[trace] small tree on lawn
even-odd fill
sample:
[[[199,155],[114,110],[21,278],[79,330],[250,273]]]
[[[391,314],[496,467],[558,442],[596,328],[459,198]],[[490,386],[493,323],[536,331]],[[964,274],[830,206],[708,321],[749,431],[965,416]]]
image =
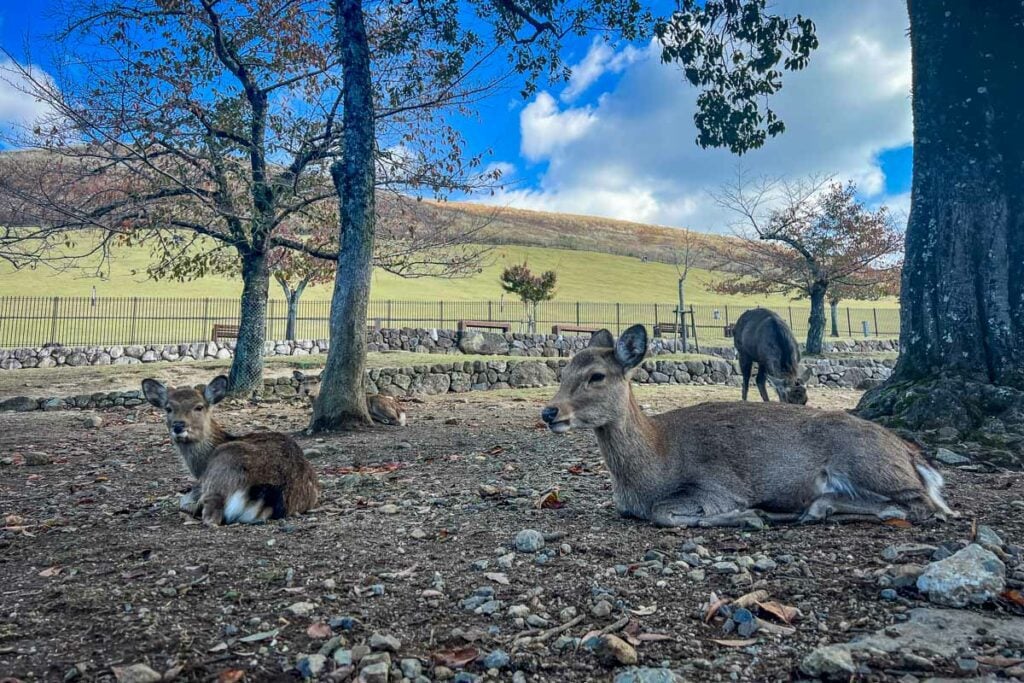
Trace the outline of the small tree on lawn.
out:
[[[731,294],[795,294],[797,298],[807,298],[812,302],[805,351],[810,354],[821,354],[825,323],[825,303],[833,287],[841,296],[869,283],[868,275],[898,270],[897,254],[902,251],[902,235],[885,207],[872,211],[856,198],[856,187],[852,182],[844,185],[825,179],[809,179],[797,182],[763,181],[752,184],[746,183],[741,172],[735,185],[724,189],[717,198],[721,205],[740,216],[737,232],[740,242],[723,248],[720,266],[733,274],[715,288],[719,291]]]
[[[505,291],[518,296],[528,308],[529,329],[535,333],[536,329],[537,308],[538,302],[550,300],[554,297],[557,277],[555,271],[547,271],[539,275],[534,275],[525,262],[506,268],[501,275],[501,285]]]
[[[881,269],[868,269],[857,275],[842,282],[833,284],[829,289],[828,298],[830,307],[831,337],[839,337],[838,306],[841,301],[856,300],[871,301],[890,296],[898,296],[901,271],[901,266],[898,264],[893,267]]]

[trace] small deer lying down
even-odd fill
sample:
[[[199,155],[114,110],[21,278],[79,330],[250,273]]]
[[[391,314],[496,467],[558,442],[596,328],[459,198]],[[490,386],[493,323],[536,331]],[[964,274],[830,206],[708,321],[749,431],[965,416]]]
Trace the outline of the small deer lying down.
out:
[[[171,439],[186,466],[198,482],[191,492],[182,497],[181,508],[212,526],[224,523],[254,523],[304,512],[316,504],[319,494],[317,476],[298,443],[288,435],[277,432],[256,432],[241,436],[230,435],[212,416],[212,407],[226,396],[227,378],[219,375],[206,386],[169,388],[157,380],[147,378],[142,384],[144,395],[151,404],[164,410]]]
[[[370,417],[380,424],[406,426],[406,413],[395,398],[381,394],[367,395],[367,404]],[[299,396],[315,400],[319,393],[322,375],[307,375],[297,370],[292,372],[294,378],[299,381]]]
[[[941,497],[942,478],[906,443],[878,425],[842,412],[828,412],[796,405],[739,402],[705,403],[649,417],[641,411],[629,387],[632,370],[642,362],[648,345],[645,327],[637,324],[625,331],[617,343],[606,329],[592,336],[590,346],[576,354],[563,373],[559,390],[541,417],[557,434],[576,428],[593,429],[612,479],[614,502],[622,515],[646,519],[660,526],[763,526],[763,520],[814,522],[830,517],[839,521],[903,519],[956,516]]]

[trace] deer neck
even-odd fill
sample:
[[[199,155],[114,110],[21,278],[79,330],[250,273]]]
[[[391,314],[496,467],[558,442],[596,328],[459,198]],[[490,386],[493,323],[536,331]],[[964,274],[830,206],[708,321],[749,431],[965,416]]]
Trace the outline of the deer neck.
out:
[[[646,488],[648,479],[659,470],[664,459],[662,455],[662,441],[659,430],[643,412],[630,390],[626,409],[618,419],[595,430],[600,449],[616,485],[629,488],[642,487]]]
[[[215,421],[211,420],[210,428],[207,433],[207,438],[201,441],[193,441],[186,443],[174,443],[186,466],[196,479],[201,479],[204,474],[215,451],[220,445],[234,439],[220,424]]]

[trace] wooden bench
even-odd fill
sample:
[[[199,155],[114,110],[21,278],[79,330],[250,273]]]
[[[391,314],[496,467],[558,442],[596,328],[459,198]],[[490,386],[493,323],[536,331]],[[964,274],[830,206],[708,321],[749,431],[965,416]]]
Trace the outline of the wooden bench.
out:
[[[211,336],[211,341],[216,341],[220,339],[237,339],[239,334],[239,325],[220,324],[218,323],[213,325]]]
[[[653,333],[654,337],[661,337],[665,333],[669,333],[678,334],[678,325],[674,323],[660,323],[653,326]]]
[[[567,332],[582,334],[593,334],[599,331],[598,329],[571,325],[559,325],[557,324],[552,326],[552,334],[557,336]]]
[[[511,332],[511,323],[488,321],[464,320],[459,320],[457,324],[457,328],[460,333],[464,332],[469,328],[474,328],[493,329],[500,330],[505,333]]]

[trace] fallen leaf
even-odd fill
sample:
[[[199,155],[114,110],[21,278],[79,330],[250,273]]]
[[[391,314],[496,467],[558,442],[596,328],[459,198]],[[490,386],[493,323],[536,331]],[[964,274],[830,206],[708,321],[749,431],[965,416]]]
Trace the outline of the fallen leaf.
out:
[[[248,643],[258,642],[275,638],[279,632],[278,628],[269,631],[259,632],[245,636],[239,639],[239,642]]]
[[[642,642],[653,642],[674,640],[674,638],[668,634],[654,633],[642,633],[637,636],[637,639]]]
[[[245,671],[240,669],[229,669],[219,673],[217,679],[217,683],[238,683],[245,679]]]
[[[214,653],[225,652],[229,649],[227,643],[223,641],[209,648],[208,651],[210,653]]]
[[[759,602],[768,600],[769,596],[768,592],[764,590],[757,590],[738,597],[732,604],[736,607],[749,609],[753,605]]]
[[[12,526],[21,526],[24,522],[24,518],[18,515],[13,514],[9,514],[5,516],[4,521],[5,525]]]
[[[38,576],[48,578],[56,576],[63,570],[60,567],[54,566],[43,570],[39,572]]]
[[[711,642],[727,647],[738,648],[745,647],[758,643],[757,639],[711,639]]]
[[[308,627],[306,633],[309,638],[321,640],[326,639],[331,637],[332,633],[330,626],[323,622],[315,622]]]
[[[903,519],[894,518],[896,519],[890,519],[885,521],[884,524],[895,527],[902,528],[911,528],[912,524],[908,521]]]
[[[582,475],[585,469],[583,464],[578,464],[572,466],[567,469],[567,472],[574,475]]]
[[[486,451],[486,454],[491,455],[498,455],[504,452],[504,447],[497,445]]]
[[[1008,590],[1001,594],[1002,598],[1019,606],[1024,607],[1024,594],[1017,590]]]
[[[755,618],[756,623],[760,631],[766,632],[774,635],[787,636],[794,634],[797,630],[793,627],[780,625],[769,622],[759,618]]]
[[[510,582],[506,574],[502,573],[494,572],[489,573],[485,573],[485,578],[501,585],[509,585]]]
[[[537,509],[559,509],[565,507],[565,501],[560,496],[559,489],[556,487],[545,492],[535,501],[534,506]]]
[[[758,608],[766,612],[786,624],[790,624],[800,616],[800,612],[797,608],[785,605],[774,601],[768,602],[756,602]]]
[[[479,655],[479,651],[473,647],[437,651],[432,654],[432,658],[435,663],[450,668],[460,668],[465,666],[476,659]]]
[[[650,606],[642,606],[637,609],[629,609],[630,613],[636,616],[649,616],[655,614],[657,610],[657,605],[652,605]]]
[[[723,598],[719,599],[713,599],[709,604],[704,617],[704,622],[707,623],[716,615],[720,608],[729,603],[728,598]]]
[[[985,666],[989,666],[997,668],[1009,668],[1024,663],[1024,659],[1018,658],[1011,658],[1000,656],[978,656],[974,658],[978,663]]]

